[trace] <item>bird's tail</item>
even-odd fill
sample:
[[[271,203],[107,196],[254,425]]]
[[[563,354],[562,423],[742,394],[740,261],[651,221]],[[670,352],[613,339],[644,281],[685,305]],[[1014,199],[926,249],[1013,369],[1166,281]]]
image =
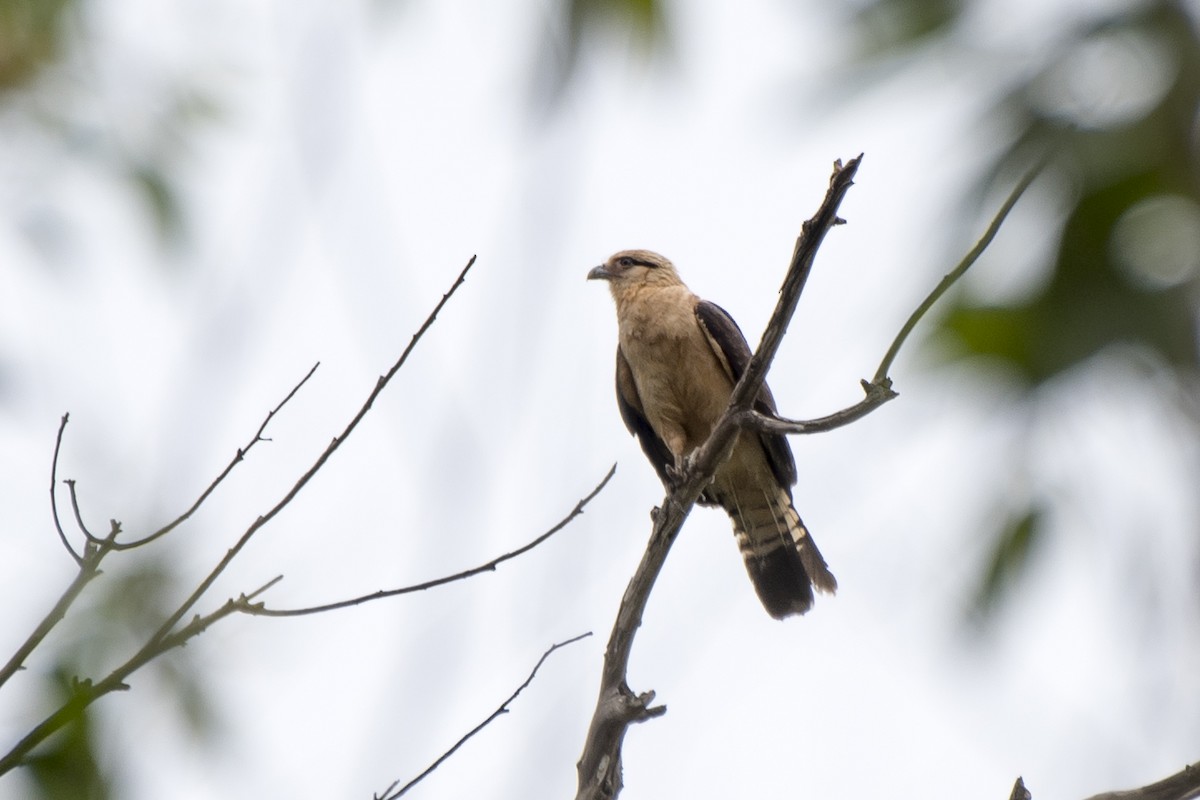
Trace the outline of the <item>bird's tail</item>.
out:
[[[802,614],[811,608],[814,599],[813,588],[828,593],[836,592],[837,583],[807,529],[794,508],[787,492],[779,487],[738,492],[731,486],[721,493],[721,503],[732,519],[736,539],[759,598],[772,617],[779,619],[795,614]]]

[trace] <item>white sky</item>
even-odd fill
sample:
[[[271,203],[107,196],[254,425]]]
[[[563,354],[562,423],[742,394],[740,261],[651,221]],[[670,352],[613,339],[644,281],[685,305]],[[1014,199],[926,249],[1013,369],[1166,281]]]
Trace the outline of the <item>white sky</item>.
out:
[[[656,65],[624,66],[619,43],[587,60],[558,112],[538,113],[530,89],[550,16],[541,3],[142,2],[126,0],[90,10],[100,39],[61,80],[83,80],[92,98],[69,112],[117,131],[122,149],[145,147],[168,86],[195,82],[220,104],[179,162],[189,230],[183,247],[159,248],[139,199],[84,158],[64,160],[27,130],[4,158],[6,219],[0,232],[0,346],[4,601],[0,651],[10,652],[69,579],[71,565],[54,538],[46,509],[49,459],[59,415],[71,411],[59,475],[77,479],[87,519],[145,531],[184,508],[315,360],[323,366],[207,508],[174,537],[175,570],[193,585],[254,517],[271,506],[347,421],[472,253],[480,257],[466,284],[362,426],[299,500],[250,545],[201,611],[283,573],[267,603],[284,607],[332,600],[462,570],[522,544],[558,520],[618,461],[616,478],[580,519],[536,552],[468,583],[312,619],[229,619],[187,647],[216,705],[217,731],[203,746],[191,739],[151,671],[97,706],[105,736],[124,752],[123,798],[366,797],[419,772],[512,692],[548,645],[590,629],[596,635],[555,654],[507,714],[474,739],[411,796],[564,797],[574,792],[576,763],[595,698],[604,641],[662,490],[617,415],[610,377],[616,325],[606,290],[584,274],[618,248],[649,247],[672,257],[694,290],[726,307],[757,342],[801,221],[817,208],[833,159],[867,154],[842,214],[851,223],[830,234],[770,380],[785,415],[815,417],[854,402],[902,320],[970,242],[958,235],[964,184],[1003,140],[978,120],[1003,82],[1036,62],[1051,22],[1082,13],[1070,4],[1038,4],[1038,18],[986,8],[970,22],[991,47],[973,60],[907,70],[842,105],[816,91],[846,45],[840,16],[814,3],[681,4],[671,15],[672,55]],[[795,499],[843,587],[805,618],[777,624],[760,609],[722,514],[701,509],[690,520],[655,591],[633,654],[632,688],[657,691],[669,714],[629,732],[623,797],[1004,797],[1020,773],[1038,798],[1074,797],[1156,781],[1200,755],[1200,651],[1182,600],[1193,597],[1195,508],[1180,483],[1197,464],[1153,369],[1128,358],[1050,387],[1029,431],[1021,428],[1005,380],[982,369],[947,369],[911,346],[892,371],[901,398],[848,430],[793,441],[801,476]],[[1014,458],[1032,453],[1031,474],[1007,492],[1070,498],[1044,551],[990,637],[973,638],[962,623]],[[1035,194],[971,280],[976,291],[1008,291],[1053,224],[1052,197]],[[35,661],[0,694],[0,742],[23,732],[41,664]],[[65,222],[52,250],[38,249],[25,222],[52,208]],[[0,798],[22,797],[20,777],[0,780]]]

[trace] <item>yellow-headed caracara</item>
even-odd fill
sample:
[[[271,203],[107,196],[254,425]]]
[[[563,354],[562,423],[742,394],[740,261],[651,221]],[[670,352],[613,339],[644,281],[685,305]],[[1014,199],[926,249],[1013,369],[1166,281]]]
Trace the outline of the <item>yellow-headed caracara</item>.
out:
[[[705,442],[730,400],[733,387],[746,368],[752,354],[738,326],[723,309],[694,295],[682,282],[670,260],[646,250],[621,251],[590,271],[587,278],[607,280],[617,309],[619,337],[616,360],[616,388],[620,414],[666,486],[670,484],[669,468],[682,469],[684,457]],[[738,434],[728,460],[717,469],[713,481],[700,497],[701,504],[721,506],[729,515],[751,579],[766,610],[776,619],[806,612],[813,604],[813,588],[832,593],[837,589],[835,579],[792,504],[791,487],[796,481],[795,463],[785,436],[744,431]],[[755,401],[757,411],[774,415],[776,406],[765,383]]]

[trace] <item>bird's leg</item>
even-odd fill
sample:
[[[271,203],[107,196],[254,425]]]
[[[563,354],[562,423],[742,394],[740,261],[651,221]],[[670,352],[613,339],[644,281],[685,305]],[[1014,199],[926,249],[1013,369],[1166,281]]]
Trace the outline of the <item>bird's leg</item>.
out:
[[[666,445],[673,456],[673,462],[665,465],[666,480],[668,492],[674,492],[682,482],[687,470],[688,464],[684,449],[686,440],[682,431],[676,431],[664,437]]]

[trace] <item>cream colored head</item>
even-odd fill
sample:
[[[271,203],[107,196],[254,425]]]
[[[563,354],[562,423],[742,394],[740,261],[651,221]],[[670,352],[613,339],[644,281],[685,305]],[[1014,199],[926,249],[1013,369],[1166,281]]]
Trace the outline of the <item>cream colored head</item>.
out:
[[[588,274],[588,279],[599,279],[609,281],[614,295],[622,290],[636,287],[671,286],[682,286],[682,282],[672,263],[665,257],[650,250],[624,250],[613,255],[603,264],[592,269]]]

